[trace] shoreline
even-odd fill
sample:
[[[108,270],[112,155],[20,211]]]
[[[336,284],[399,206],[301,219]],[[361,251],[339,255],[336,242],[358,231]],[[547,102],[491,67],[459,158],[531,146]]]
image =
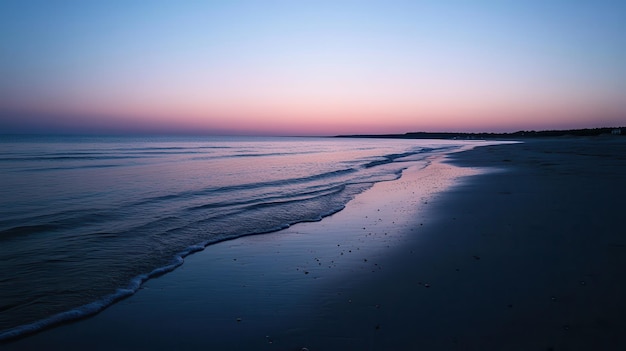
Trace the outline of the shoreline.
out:
[[[622,141],[575,140],[527,141],[523,144],[481,147],[452,156],[446,163],[433,162],[428,173],[408,171],[397,181],[379,183],[350,202],[344,210],[319,222],[298,224],[284,231],[239,239],[209,246],[203,252],[187,257],[185,264],[171,274],[148,281],[140,292],[96,316],[3,345],[7,350],[24,350],[58,346],[67,349],[146,349],[197,348],[282,350],[287,349],[427,349],[587,349],[592,348],[615,349],[626,344],[619,332],[625,326],[626,306],[617,297],[626,295],[626,286],[620,274],[626,263],[623,238],[610,230],[620,225],[619,199],[626,195],[619,185],[624,182],[626,150]],[[442,193],[444,177],[469,176]],[[495,167],[506,171],[470,176],[481,167]],[[594,214],[592,223],[584,222],[586,212]],[[431,185],[423,189],[425,180],[417,175],[430,177]],[[431,193],[413,194],[413,190],[426,190]]]
[[[316,223],[343,210],[344,206],[323,214],[319,218],[312,220],[304,220],[283,225],[274,229],[211,241],[204,241],[191,245],[176,253],[166,265],[155,268],[151,271],[142,273],[134,277],[124,286],[119,287],[113,292],[88,303],[55,314],[28,324],[23,324],[10,329],[0,330],[0,343],[10,342],[24,338],[61,325],[77,322],[94,316],[113,305],[137,293],[144,285],[148,281],[169,273],[181,266],[185,261],[185,257],[204,250],[210,246],[224,242],[238,239],[249,236],[265,235],[283,231],[291,226],[309,222]],[[431,161],[418,160],[420,161],[404,161],[415,163],[414,167]],[[438,153],[428,156],[428,159],[440,158],[442,154]],[[394,181],[398,179],[372,182],[371,185],[381,182]],[[398,178],[402,177],[402,172],[395,174]],[[466,149],[470,146],[461,146],[461,150]]]

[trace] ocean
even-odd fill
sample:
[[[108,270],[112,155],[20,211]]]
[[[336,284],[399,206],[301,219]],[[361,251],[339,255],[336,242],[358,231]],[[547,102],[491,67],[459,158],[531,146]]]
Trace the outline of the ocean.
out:
[[[472,143],[467,141],[328,138],[166,137],[0,136],[0,341],[28,334],[62,323],[90,316],[118,301],[135,293],[146,280],[171,271],[182,264],[185,256],[204,249],[208,245],[242,236],[274,232],[300,222],[317,221],[342,209],[356,195],[376,183],[399,178],[403,169],[416,164],[426,166],[433,155],[455,151]]]

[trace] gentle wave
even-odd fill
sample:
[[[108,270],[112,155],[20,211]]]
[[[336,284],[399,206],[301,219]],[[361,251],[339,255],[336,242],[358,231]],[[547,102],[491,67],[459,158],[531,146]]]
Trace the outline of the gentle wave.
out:
[[[5,342],[20,338],[63,324],[83,319],[95,315],[114,304],[135,294],[146,281],[160,276],[173,271],[184,263],[184,258],[192,254],[203,250],[210,245],[229,240],[233,240],[244,236],[264,234],[279,231],[288,228],[292,225],[302,222],[319,221],[342,210],[346,206],[340,206],[328,210],[317,217],[305,219],[295,222],[260,231],[243,234],[235,237],[222,238],[211,241],[205,241],[199,244],[192,245],[175,255],[169,264],[156,268],[148,273],[138,275],[131,280],[127,287],[117,289],[115,293],[109,294],[97,300],[83,305],[28,324],[22,325],[6,330],[0,332],[0,342]],[[267,203],[250,206],[251,208],[256,206],[261,207],[269,207],[278,203]]]
[[[240,237],[277,231],[301,222],[316,221],[342,210],[352,198],[377,182],[397,179],[409,161],[427,163],[427,157],[435,152],[447,152],[461,144],[406,141],[303,139],[255,141],[247,140],[100,140],[82,139],[77,141],[24,143],[29,150],[24,151],[19,143],[12,145],[13,152],[0,154],[7,167],[0,169],[0,179],[9,186],[0,190],[0,239],[5,249],[0,255],[0,282],[10,282],[12,288],[0,291],[0,330],[0,341],[18,338],[60,324],[94,315],[116,302],[134,294],[145,281],[173,270],[184,262],[185,257],[215,243]],[[99,157],[117,160],[115,167],[95,163]],[[49,306],[67,306],[61,310]],[[73,284],[70,290],[63,281]],[[98,274],[107,266],[106,274]]]
[[[159,267],[147,274],[141,274],[132,279],[127,287],[118,289],[115,293],[107,295],[95,301],[32,323],[20,326],[0,332],[0,342],[12,340],[47,329],[58,325],[92,316],[100,312],[113,304],[134,294],[138,291],[142,284],[148,280],[172,271],[184,263],[184,257],[202,250],[206,247],[194,245],[177,255],[169,265]]]

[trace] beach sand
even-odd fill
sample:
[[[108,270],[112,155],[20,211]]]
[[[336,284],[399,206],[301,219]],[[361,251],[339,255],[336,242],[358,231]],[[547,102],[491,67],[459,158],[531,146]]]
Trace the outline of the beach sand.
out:
[[[626,204],[626,137],[530,140],[521,144],[486,146],[455,154],[446,160],[436,159],[424,170],[408,169],[398,181],[380,183],[357,197],[344,210],[319,222],[298,224],[280,232],[242,238],[210,246],[203,252],[187,257],[184,265],[174,272],[148,282],[141,291],[92,318],[62,326],[1,346],[8,350],[62,349],[67,350],[205,349],[220,350],[447,350],[626,350],[626,238],[624,227]]]

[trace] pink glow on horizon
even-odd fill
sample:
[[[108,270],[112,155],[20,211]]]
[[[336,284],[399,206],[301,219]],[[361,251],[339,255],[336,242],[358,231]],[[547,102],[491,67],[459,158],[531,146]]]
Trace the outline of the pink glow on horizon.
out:
[[[313,74],[299,73],[296,78],[276,71],[262,74],[250,72],[249,76],[234,74],[214,77],[199,75],[195,80],[184,75],[172,77],[165,84],[150,76],[138,76],[134,79],[90,87],[80,80],[54,91],[32,90],[30,96],[16,95],[0,102],[0,106],[6,110],[41,116],[31,124],[47,124],[87,130],[136,131],[187,133],[217,132],[235,134],[314,135],[400,133],[415,131],[510,131],[536,129],[557,129],[595,127],[599,125],[616,126],[623,122],[626,104],[619,94],[609,92],[595,95],[579,87],[564,87],[555,83],[543,84],[530,83],[520,86],[503,85],[499,77],[475,78],[470,71],[466,76],[449,77],[435,73],[424,73],[417,82],[408,77],[371,75],[366,78],[341,75],[320,78]]]
[[[0,37],[0,47],[9,49],[0,59],[0,131],[63,130],[102,132],[215,133],[239,134],[312,135],[399,133],[418,131],[509,131],[539,129],[560,129],[626,125],[626,47],[621,45],[626,28],[625,5],[605,5],[577,2],[561,7],[532,0],[520,3],[446,5],[439,2],[312,2],[273,2],[262,2],[171,4],[163,3],[147,12],[137,5],[84,2],[81,6],[62,8],[46,3],[30,7],[0,3],[0,30],[15,35]]]
[[[254,99],[242,99],[239,105],[227,100],[220,102],[183,101],[177,104],[170,100],[155,100],[151,103],[132,101],[109,103],[102,101],[92,105],[87,99],[68,107],[60,106],[42,106],[40,111],[26,111],[54,116],[50,121],[40,117],[37,123],[61,125],[70,128],[90,130],[117,131],[192,133],[210,133],[280,135],[320,135],[402,133],[416,131],[510,131],[536,129],[561,129],[594,127],[593,122],[603,125],[616,126],[621,122],[622,113],[626,108],[587,101],[575,101],[571,103],[503,101],[481,104],[476,101],[459,99],[453,104],[446,104],[445,100],[425,99],[421,102],[369,100],[341,101],[324,100],[300,101],[291,98],[284,103],[278,101]]]

